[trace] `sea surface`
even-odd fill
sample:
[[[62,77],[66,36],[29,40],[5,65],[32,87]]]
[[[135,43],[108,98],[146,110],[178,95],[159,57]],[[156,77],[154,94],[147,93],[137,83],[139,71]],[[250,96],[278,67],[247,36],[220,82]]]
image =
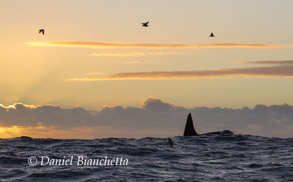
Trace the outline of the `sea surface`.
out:
[[[246,181],[262,182],[269,181],[293,181],[293,138],[286,139],[234,134],[230,131],[221,131],[194,137],[184,137],[180,136],[171,138],[174,143],[171,148],[167,138],[144,138],[140,139],[122,138],[110,138],[87,140],[71,139],[39,139],[26,137],[22,137],[9,139],[0,139],[0,181],[27,181],[31,182],[44,181],[52,182],[59,181],[85,181],[89,182],[94,181],[132,181],[137,182],[148,181],[152,181],[156,182],[163,181],[183,182],[188,181],[192,182],[201,181],[229,181],[227,182]]]

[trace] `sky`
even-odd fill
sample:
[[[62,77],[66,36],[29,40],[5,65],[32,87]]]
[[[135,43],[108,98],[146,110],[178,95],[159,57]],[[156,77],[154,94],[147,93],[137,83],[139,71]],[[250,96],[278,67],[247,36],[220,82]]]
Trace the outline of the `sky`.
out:
[[[1,67],[0,78],[0,136],[5,138],[26,135],[37,137],[78,138],[125,137],[144,137],[148,136],[159,137],[182,135],[186,117],[189,112],[193,113],[198,128],[201,133],[217,130],[230,129],[239,133],[283,137],[293,137],[293,120],[291,115],[293,102],[293,87],[292,83],[293,71],[293,13],[291,9],[293,2],[289,0],[248,0],[244,1],[226,0],[182,0],[68,0],[58,1],[28,0],[24,1],[4,0],[0,2],[0,47],[1,51],[0,58]],[[169,106],[160,113],[148,107],[157,108],[157,105]],[[141,22],[150,21],[149,27],[142,27]],[[38,29],[45,29],[45,35],[38,34]],[[226,114],[227,109],[237,114]],[[215,38],[208,37],[213,31]]]

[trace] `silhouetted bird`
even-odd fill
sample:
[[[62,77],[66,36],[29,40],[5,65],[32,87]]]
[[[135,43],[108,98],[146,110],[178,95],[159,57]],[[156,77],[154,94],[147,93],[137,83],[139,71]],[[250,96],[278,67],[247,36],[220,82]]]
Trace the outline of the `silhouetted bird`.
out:
[[[214,34],[212,32],[209,37],[214,37]]]
[[[141,23],[143,27],[148,27],[149,25],[148,26],[149,22],[148,20],[146,23]]]
[[[39,31],[39,35],[41,32],[43,36],[45,32],[45,30],[44,29],[40,29]]]
[[[174,142],[169,138],[168,137],[168,142],[170,145],[170,147],[172,147]]]

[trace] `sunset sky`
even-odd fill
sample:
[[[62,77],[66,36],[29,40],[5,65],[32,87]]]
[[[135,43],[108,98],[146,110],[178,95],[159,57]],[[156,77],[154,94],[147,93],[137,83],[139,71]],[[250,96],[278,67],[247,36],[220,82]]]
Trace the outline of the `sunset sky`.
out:
[[[48,1],[38,0],[2,0],[0,4],[0,47],[1,51],[0,58],[1,65],[0,78],[0,114],[0,137],[13,137],[21,135],[28,135],[36,137],[83,138],[108,137],[140,137],[149,136],[160,137],[181,135],[187,112],[201,113],[194,108],[204,107],[214,113],[214,108],[230,108],[235,112],[247,107],[256,117],[250,118],[250,125],[243,129],[243,124],[237,124],[237,119],[248,122],[235,117],[235,126],[225,122],[231,118],[223,118],[217,122],[204,125],[205,117],[198,120],[200,132],[205,132],[229,128],[235,132],[270,136],[293,137],[293,117],[291,113],[293,102],[293,86],[292,82],[293,72],[293,1],[287,0],[247,0],[243,1],[227,0],[93,0],[52,0]],[[177,115],[164,115],[165,111],[158,113],[149,106],[175,110]],[[123,128],[119,122],[122,116],[125,121],[136,123],[134,129]],[[256,105],[266,107],[265,111],[270,113],[260,119],[254,114],[260,110]],[[169,117],[179,121],[168,130],[163,127]],[[153,120],[141,119],[150,124],[138,125],[142,116]],[[274,123],[267,129],[264,117]],[[140,26],[145,21],[150,21],[148,28]],[[45,36],[38,33],[40,28],[45,29]],[[286,110],[277,117],[278,113],[282,109]],[[112,119],[107,118],[106,114],[113,115]],[[213,31],[215,38],[208,37]],[[247,111],[249,118],[253,115]]]

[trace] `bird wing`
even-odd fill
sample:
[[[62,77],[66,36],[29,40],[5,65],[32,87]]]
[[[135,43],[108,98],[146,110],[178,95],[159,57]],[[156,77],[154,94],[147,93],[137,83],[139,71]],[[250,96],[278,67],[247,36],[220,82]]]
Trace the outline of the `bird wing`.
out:
[[[44,29],[40,29],[39,32],[40,34],[41,32],[44,36]]]

